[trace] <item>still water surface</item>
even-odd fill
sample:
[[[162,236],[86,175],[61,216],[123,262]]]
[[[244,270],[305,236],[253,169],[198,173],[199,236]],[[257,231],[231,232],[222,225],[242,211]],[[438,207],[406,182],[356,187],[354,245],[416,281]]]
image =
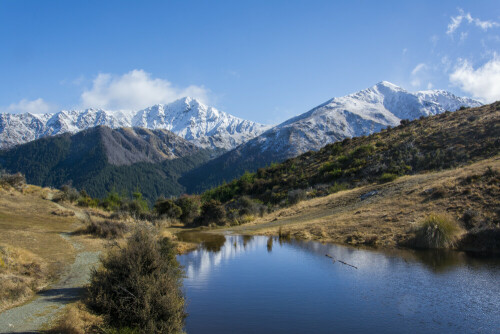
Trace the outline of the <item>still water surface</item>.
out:
[[[279,242],[278,238],[212,235],[210,239],[194,251],[178,257],[188,274],[183,284],[188,299],[186,327],[187,334],[204,333],[500,333],[500,259],[470,258],[461,252],[430,252],[398,251],[391,254],[377,251],[355,249],[334,245],[300,241]],[[339,259],[358,268],[339,263]],[[332,256],[336,262],[324,254]]]

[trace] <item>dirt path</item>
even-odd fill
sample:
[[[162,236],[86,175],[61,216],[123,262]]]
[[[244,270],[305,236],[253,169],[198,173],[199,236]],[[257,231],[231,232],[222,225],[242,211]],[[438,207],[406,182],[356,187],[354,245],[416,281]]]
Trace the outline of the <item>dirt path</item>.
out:
[[[98,265],[100,252],[95,252],[83,251],[83,245],[72,239],[68,233],[61,233],[62,242],[69,242],[75,249],[77,253],[74,263],[66,268],[58,281],[42,292],[38,293],[36,297],[26,304],[8,310],[0,314],[0,333],[37,333],[41,329],[43,325],[52,321],[57,313],[63,309],[66,304],[76,301],[82,296],[84,286],[88,281],[92,267]],[[84,213],[74,209],[76,217],[84,221],[88,216]]]

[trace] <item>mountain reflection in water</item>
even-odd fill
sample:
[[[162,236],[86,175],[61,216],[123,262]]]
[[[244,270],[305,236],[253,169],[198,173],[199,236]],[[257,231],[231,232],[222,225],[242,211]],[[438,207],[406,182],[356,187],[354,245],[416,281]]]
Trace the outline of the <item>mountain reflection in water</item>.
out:
[[[329,244],[279,239],[275,237],[224,235],[201,233],[189,236],[185,233],[180,239],[202,242],[199,248],[178,258],[187,271],[184,286],[188,301],[186,329],[188,333],[297,333],[310,332],[319,333],[346,332],[427,333],[432,332],[447,333],[468,332],[495,333],[500,326],[498,314],[500,307],[500,262],[498,258],[474,258],[458,252],[421,252],[408,250],[382,251],[358,249]],[[342,264],[338,260],[354,265],[359,269]],[[335,262],[324,254],[334,257]]]

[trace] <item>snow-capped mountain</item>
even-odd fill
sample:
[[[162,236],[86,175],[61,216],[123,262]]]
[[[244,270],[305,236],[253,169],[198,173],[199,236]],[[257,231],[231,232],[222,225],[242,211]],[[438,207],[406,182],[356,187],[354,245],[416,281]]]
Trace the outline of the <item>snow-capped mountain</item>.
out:
[[[241,119],[203,104],[195,99],[186,97],[165,105],[157,105],[135,112],[107,111],[99,109],[94,109],[63,111],[53,114],[0,114],[0,148],[7,148],[47,136],[51,136],[68,132],[73,133],[103,124],[111,128],[130,127],[143,127],[151,129],[164,129],[169,130],[200,147],[226,151],[235,147],[262,133],[269,128],[268,126]]]
[[[334,98],[320,105],[305,113],[290,119],[272,128],[260,135],[198,168],[188,173],[183,180],[191,191],[199,191],[227,180],[238,177],[246,171],[254,171],[273,162],[279,162],[311,150],[318,150],[327,144],[342,140],[345,138],[371,134],[389,126],[399,125],[402,119],[412,120],[420,117],[441,113],[447,110],[454,111],[463,106],[475,107],[483,105],[475,100],[456,96],[452,93],[440,90],[435,90],[411,93],[389,82],[383,81],[371,87],[343,97]]]
[[[151,129],[167,129],[203,148],[216,148],[228,150],[233,148],[253,138],[267,130],[269,126],[241,119],[218,110],[212,107],[206,106],[195,99],[187,97],[166,105],[156,105],[140,111],[136,113],[132,119],[133,126],[143,127]]]
[[[386,81],[383,81],[370,88],[342,97],[334,98],[318,106],[307,112],[282,123],[250,141],[245,145],[255,145],[260,147],[262,151],[273,150],[282,154],[285,158],[298,155],[310,150],[317,150],[328,144],[345,138],[371,134],[389,126],[397,126],[403,118],[411,120],[421,117],[438,114],[448,110],[453,112],[462,106],[473,107],[481,106],[481,102],[468,98],[458,97],[449,92],[441,90],[431,90],[413,93]]]

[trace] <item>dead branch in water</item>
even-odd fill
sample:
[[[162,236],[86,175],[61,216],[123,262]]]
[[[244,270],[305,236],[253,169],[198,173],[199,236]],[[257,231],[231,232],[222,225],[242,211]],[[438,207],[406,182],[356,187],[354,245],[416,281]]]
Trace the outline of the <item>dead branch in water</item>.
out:
[[[340,260],[337,261],[345,265],[350,266],[356,269],[358,269],[356,266],[352,265]]]
[[[341,260],[337,260],[332,256],[328,254],[325,254],[325,256],[330,258],[334,261],[332,262],[335,263],[337,261],[345,265],[352,267],[356,269],[357,269],[359,268],[355,266],[345,262]]]

